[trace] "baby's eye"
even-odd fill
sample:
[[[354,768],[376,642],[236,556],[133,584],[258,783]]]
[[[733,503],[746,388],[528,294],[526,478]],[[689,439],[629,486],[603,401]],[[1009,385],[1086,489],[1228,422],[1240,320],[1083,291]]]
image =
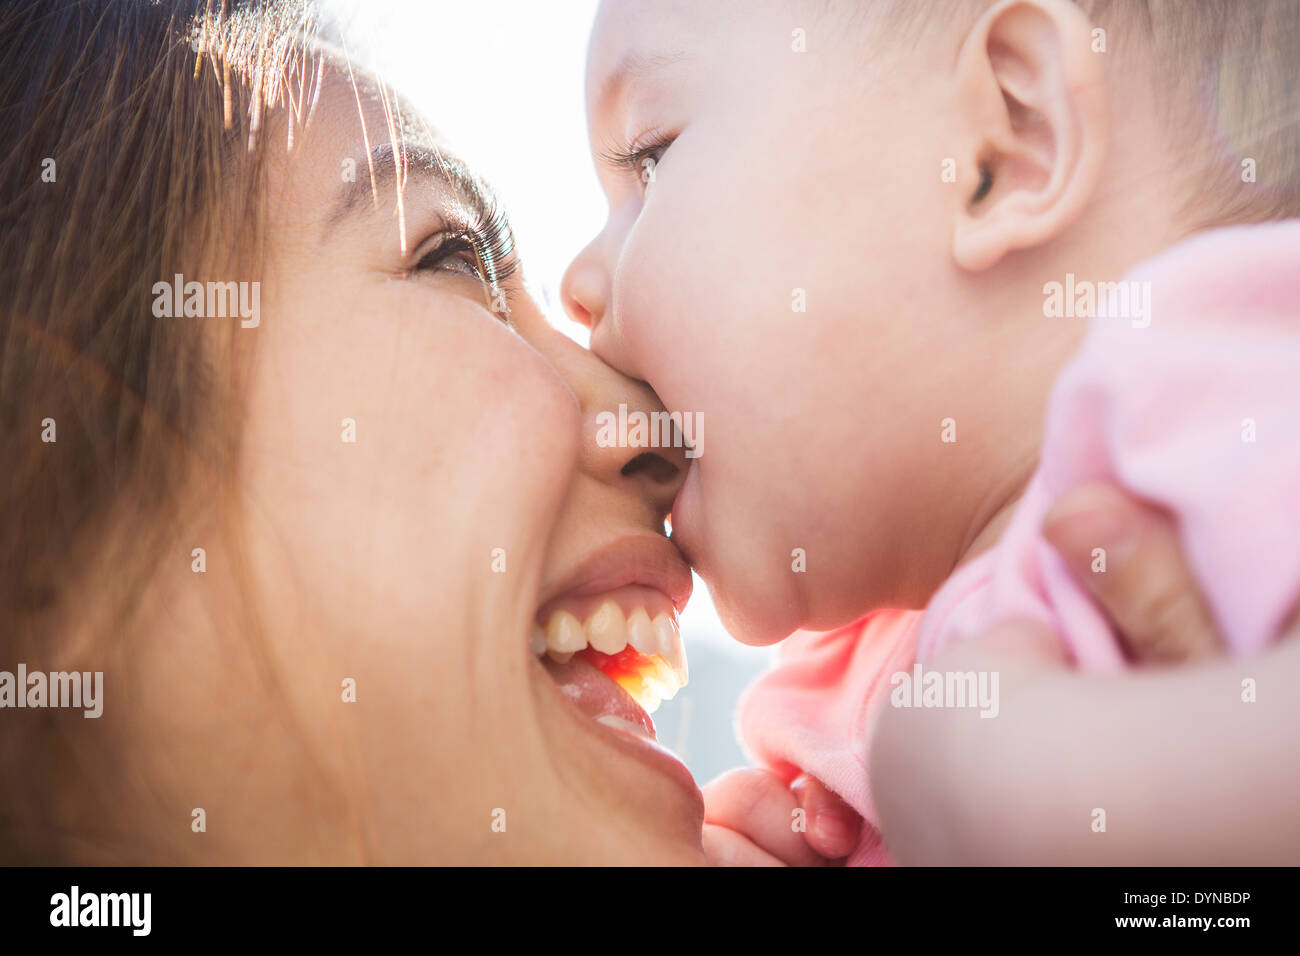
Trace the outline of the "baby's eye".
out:
[[[666,153],[676,138],[658,133],[652,133],[649,140],[640,145],[634,144],[626,148],[608,152],[604,157],[613,168],[635,175],[642,187],[646,188],[655,181],[657,168],[661,164]],[[647,139],[643,136],[641,140]]]
[[[655,172],[657,167],[662,161],[672,142],[664,142],[660,144],[646,146],[638,152],[639,177],[643,185],[647,186],[655,180]]]

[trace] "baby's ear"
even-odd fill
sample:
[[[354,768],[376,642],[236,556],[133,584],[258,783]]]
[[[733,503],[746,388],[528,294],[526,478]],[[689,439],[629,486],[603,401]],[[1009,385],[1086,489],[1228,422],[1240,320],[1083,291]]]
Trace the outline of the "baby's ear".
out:
[[[954,228],[953,255],[957,265],[972,272],[989,268],[1010,251],[1035,247],[1060,235],[1078,216],[1095,191],[1107,151],[1108,122],[1102,54],[1093,52],[1091,22],[1071,0],[1004,0],[987,11],[971,29],[960,49],[954,72],[960,114],[964,117],[960,184],[964,191]]]

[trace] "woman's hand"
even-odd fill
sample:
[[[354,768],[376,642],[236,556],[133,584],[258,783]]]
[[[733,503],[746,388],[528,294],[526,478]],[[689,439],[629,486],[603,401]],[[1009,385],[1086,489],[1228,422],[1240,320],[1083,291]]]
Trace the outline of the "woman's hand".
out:
[[[1117,676],[1084,675],[1070,669],[1056,637],[1042,627],[1017,621],[1001,625],[940,653],[928,667],[943,671],[991,671],[1000,675],[1000,716],[989,721],[963,709],[887,708],[875,730],[871,754],[873,788],[890,850],[903,863],[1030,864],[1294,864],[1300,861],[1300,824],[1292,796],[1300,783],[1300,752],[1293,740],[1300,718],[1300,641],[1289,640],[1300,628],[1295,618],[1274,647],[1251,659],[1215,656],[1221,643],[1185,561],[1168,517],[1107,487],[1072,491],[1048,516],[1043,530],[1115,623],[1138,662],[1197,662],[1197,666],[1140,668]],[[1093,548],[1106,548],[1106,573],[1091,572]]]
[[[1140,662],[1178,663],[1210,657],[1221,650],[1220,638],[1183,556],[1176,533],[1168,516],[1152,506],[1141,504],[1111,485],[1087,485],[1070,490],[1057,502],[1044,521],[1043,533],[1087,590],[1105,610],[1133,656]],[[1105,551],[1105,573],[1093,571],[1097,548]]]

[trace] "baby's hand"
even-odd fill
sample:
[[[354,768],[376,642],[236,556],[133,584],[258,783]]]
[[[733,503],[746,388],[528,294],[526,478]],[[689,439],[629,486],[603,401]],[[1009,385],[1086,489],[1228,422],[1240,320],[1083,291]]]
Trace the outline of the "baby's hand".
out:
[[[707,858],[716,866],[822,866],[848,855],[857,843],[861,820],[856,812],[819,782],[806,774],[798,777],[787,786],[778,775],[760,768],[740,768],[726,772],[703,788],[705,815],[703,843]]]

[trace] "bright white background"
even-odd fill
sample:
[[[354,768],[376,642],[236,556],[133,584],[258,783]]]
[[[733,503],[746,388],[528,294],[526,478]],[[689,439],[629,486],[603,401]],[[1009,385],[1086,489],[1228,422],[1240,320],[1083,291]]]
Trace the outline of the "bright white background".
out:
[[[586,330],[563,317],[557,290],[567,263],[599,230],[607,210],[588,155],[583,107],[583,77],[586,43],[597,0],[332,0],[361,61],[374,64],[450,140],[457,152],[494,186],[510,216],[530,285],[546,306],[552,322],[586,345]],[[691,672],[690,685],[655,715],[661,741],[682,755],[701,783],[744,760],[732,732],[732,714],[741,687],[765,666],[770,653],[740,645],[725,634],[702,582],[697,577],[695,595],[681,619]]]

